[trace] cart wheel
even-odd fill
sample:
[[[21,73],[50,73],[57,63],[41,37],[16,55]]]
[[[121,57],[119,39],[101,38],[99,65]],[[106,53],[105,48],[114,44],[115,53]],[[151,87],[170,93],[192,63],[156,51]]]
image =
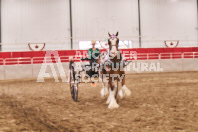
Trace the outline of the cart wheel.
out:
[[[70,72],[70,88],[71,96],[74,101],[77,101],[78,99],[78,84],[75,83],[77,82],[73,80],[75,80],[74,77],[74,73],[73,75],[74,71],[72,69]]]
[[[74,83],[71,88],[70,86],[70,88],[71,96],[73,100],[77,102],[78,100],[78,88]]]
[[[78,99],[78,87],[74,84],[73,90],[74,88],[73,92],[74,90],[74,98],[73,96],[74,101],[76,101],[77,103]]]

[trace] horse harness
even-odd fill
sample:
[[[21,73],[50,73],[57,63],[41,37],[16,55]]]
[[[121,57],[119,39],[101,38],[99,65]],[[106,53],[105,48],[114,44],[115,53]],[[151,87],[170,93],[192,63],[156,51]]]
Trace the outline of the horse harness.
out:
[[[111,55],[110,57],[109,51],[105,52],[108,54],[105,56],[105,61],[104,62],[99,64],[99,67],[103,72],[105,75],[106,73],[105,67],[107,66],[113,68],[124,68],[126,66],[125,63],[126,61],[122,56],[119,50],[118,54],[119,52],[119,55],[120,59],[119,57],[120,61],[118,62],[113,62],[111,59]]]

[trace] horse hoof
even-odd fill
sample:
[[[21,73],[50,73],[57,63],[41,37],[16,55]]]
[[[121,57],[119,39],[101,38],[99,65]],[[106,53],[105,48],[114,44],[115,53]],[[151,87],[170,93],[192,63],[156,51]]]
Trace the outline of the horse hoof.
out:
[[[105,88],[102,88],[101,91],[101,96],[102,98],[106,96],[107,94],[108,96],[108,90],[105,86]]]
[[[119,108],[119,106],[116,101],[111,101],[108,107],[110,109],[114,109]]]
[[[121,89],[118,94],[119,94],[120,98],[123,99],[124,95],[123,91]]]

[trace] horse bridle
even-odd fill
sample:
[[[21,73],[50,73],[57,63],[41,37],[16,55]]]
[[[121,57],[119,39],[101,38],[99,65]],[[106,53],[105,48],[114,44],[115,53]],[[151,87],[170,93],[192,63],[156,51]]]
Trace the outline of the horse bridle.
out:
[[[116,35],[111,35],[111,37],[108,39],[108,44],[109,44],[109,53],[110,53],[111,48],[110,48],[110,41],[109,41],[111,39],[113,40],[115,38],[117,39],[116,44],[111,44],[111,47],[116,46],[116,47],[120,45],[118,45],[119,40]],[[110,57],[110,54],[109,54],[109,57]],[[120,52],[120,51],[118,50]],[[121,55],[121,54],[120,55]],[[122,57],[121,57],[122,58]],[[122,59],[121,60],[122,60]],[[112,61],[111,61],[112,62]]]
[[[111,35],[111,36],[108,40],[108,44],[110,45],[110,41],[109,40],[111,39],[114,40],[112,39],[117,38],[118,43],[119,41],[119,40],[116,35]],[[119,46],[117,43],[115,44],[111,44],[111,47],[116,46],[117,48],[117,44]],[[110,48],[109,47],[109,49],[110,49]]]
[[[121,54],[120,50],[118,50],[119,52],[120,58],[120,62],[113,62],[113,61],[109,59],[107,62],[108,62],[111,67],[113,63],[120,63],[119,64],[119,65],[124,62]],[[110,45],[110,39],[112,39],[117,38],[118,40],[117,40],[119,43],[119,39],[118,39],[116,35],[111,35],[111,36],[108,40],[109,47]],[[117,42],[115,43],[117,44],[111,44],[111,48],[113,46],[117,46],[115,47],[119,46]],[[109,58],[110,56],[110,47],[109,48]],[[114,65],[115,65],[116,64],[114,64]]]

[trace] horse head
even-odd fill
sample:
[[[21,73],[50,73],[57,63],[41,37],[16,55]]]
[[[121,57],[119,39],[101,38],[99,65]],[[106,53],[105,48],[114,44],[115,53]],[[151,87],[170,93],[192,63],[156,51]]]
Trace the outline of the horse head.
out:
[[[113,58],[115,58],[117,55],[119,50],[118,49],[119,44],[118,46],[119,42],[119,38],[117,37],[118,35],[118,31],[115,36],[114,34],[112,35],[109,33],[108,33],[110,38],[108,39],[109,49],[110,50],[109,55]]]

